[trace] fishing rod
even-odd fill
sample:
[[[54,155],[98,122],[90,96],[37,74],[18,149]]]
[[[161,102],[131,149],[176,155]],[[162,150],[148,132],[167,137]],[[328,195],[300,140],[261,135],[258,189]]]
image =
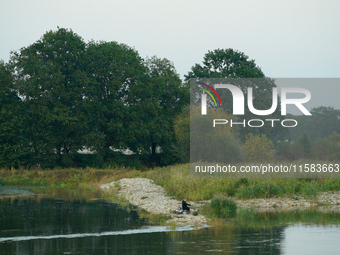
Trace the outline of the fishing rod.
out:
[[[203,196],[191,204],[193,205],[194,204],[203,198],[208,194],[212,192],[213,190],[214,189],[211,190],[203,195]]]

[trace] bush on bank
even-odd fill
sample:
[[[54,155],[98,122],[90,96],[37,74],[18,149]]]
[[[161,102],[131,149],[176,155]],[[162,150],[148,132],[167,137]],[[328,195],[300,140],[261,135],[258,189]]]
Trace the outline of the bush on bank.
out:
[[[217,197],[212,199],[210,203],[206,205],[204,209],[204,213],[210,218],[228,218],[235,217],[237,208],[236,203],[232,200],[221,197]]]

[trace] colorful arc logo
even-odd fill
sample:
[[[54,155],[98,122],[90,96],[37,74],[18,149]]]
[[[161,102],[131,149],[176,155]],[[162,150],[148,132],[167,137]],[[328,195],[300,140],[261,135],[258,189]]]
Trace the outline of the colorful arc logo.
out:
[[[220,97],[216,90],[211,86],[201,82],[197,82],[197,83],[205,86],[211,90],[218,98],[221,105],[222,107],[222,102]],[[215,98],[213,96],[208,90],[202,88],[200,88],[204,91],[212,98],[215,104],[216,107],[217,105]]]

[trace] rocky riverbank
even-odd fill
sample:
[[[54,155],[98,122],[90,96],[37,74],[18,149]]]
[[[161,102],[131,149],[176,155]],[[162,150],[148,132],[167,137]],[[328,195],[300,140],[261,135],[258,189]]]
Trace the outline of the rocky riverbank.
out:
[[[152,180],[144,178],[130,178],[126,179],[120,179],[119,182],[120,188],[117,189],[118,198],[122,196],[132,204],[152,214],[161,214],[171,216],[171,219],[165,222],[166,225],[187,226],[202,226],[207,225],[208,219],[202,215],[184,214],[174,214],[173,211],[178,210],[181,206],[181,201],[171,198],[167,196],[164,190],[161,186],[154,184]],[[112,188],[117,188],[117,184],[114,182],[106,184],[100,186],[104,190],[108,190]]]
[[[152,180],[145,178],[129,178],[125,179],[120,179],[119,181],[101,185],[101,189],[105,190],[116,189],[116,193],[118,197],[122,197],[134,205],[152,214],[161,214],[171,216],[171,219],[164,223],[168,225],[185,226],[203,226],[207,224],[209,219],[202,215],[184,214],[174,214],[173,211],[181,207],[181,201],[177,200],[166,195],[164,189],[160,186],[155,184]],[[314,207],[322,211],[333,212],[340,212],[340,192],[323,192],[315,199],[306,199],[301,197],[287,198],[250,199],[248,200],[236,200],[232,198],[240,208],[252,208],[258,211],[280,211],[302,209],[306,209]],[[208,201],[202,201],[194,205],[194,210],[198,209]]]
[[[238,206],[242,208],[253,208],[257,211],[279,211],[300,210],[314,208],[321,211],[326,212],[335,212],[340,213],[340,192],[322,192],[315,198],[307,199],[302,197],[296,196],[292,198],[283,197],[279,198],[254,199],[242,200],[235,200]]]

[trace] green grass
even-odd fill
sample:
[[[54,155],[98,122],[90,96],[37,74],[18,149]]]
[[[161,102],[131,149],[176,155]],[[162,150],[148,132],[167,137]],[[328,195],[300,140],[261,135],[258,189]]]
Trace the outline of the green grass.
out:
[[[296,197],[301,196],[309,198],[315,198],[319,192],[328,191],[340,191],[340,179],[299,179],[241,178],[190,178],[190,168],[189,164],[184,164],[164,167],[160,167],[143,171],[126,168],[112,168],[102,169],[88,168],[82,169],[76,168],[48,170],[27,170],[23,169],[17,170],[8,170],[4,169],[0,170],[0,178],[2,185],[29,185],[59,187],[86,187],[97,186],[100,184],[116,181],[115,187],[118,187],[118,180],[122,178],[142,177],[151,179],[157,184],[162,186],[170,196],[180,199],[186,198],[191,201],[195,201],[199,199],[206,200],[213,198],[214,196],[233,197],[240,199],[277,197]]]
[[[143,177],[150,178],[157,184],[161,185],[171,195],[179,199],[187,198],[192,201],[202,198],[202,200],[210,199],[214,196],[218,195],[234,197],[240,199],[258,198],[303,196],[307,198],[314,198],[319,192],[328,191],[340,191],[340,179],[293,179],[249,178],[190,178],[190,173],[189,164],[179,165],[162,168],[158,168],[149,171],[143,172]]]
[[[140,172],[133,169],[119,168],[112,168],[103,169],[87,168],[83,169],[75,168],[70,168],[66,169],[43,170],[11,169],[12,170],[4,169],[0,169],[0,179],[2,179],[2,185],[26,185],[60,187],[78,187],[95,185],[99,183],[106,183],[117,179],[134,176],[137,172],[137,174]]]

